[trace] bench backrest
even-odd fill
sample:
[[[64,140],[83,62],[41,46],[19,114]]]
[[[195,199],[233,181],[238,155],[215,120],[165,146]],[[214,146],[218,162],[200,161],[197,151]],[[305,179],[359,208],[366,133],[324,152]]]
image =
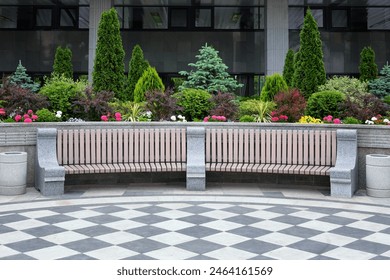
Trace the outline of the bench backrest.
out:
[[[150,163],[154,162],[161,163],[165,163],[186,162],[186,133],[185,129],[139,129],[98,129],[58,130],[57,137],[57,157],[60,165],[108,164],[123,163]]]
[[[240,163],[257,164],[261,163],[272,164],[299,165],[334,166],[336,161],[336,131],[316,130],[286,130],[234,129],[223,129],[206,129],[206,163]]]

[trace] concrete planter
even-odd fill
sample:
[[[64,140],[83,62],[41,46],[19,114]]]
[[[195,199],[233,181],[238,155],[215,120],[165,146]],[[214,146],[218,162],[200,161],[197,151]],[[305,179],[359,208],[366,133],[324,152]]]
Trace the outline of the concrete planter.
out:
[[[0,195],[17,195],[26,193],[27,169],[27,152],[4,152],[0,154]]]
[[[370,154],[366,156],[366,173],[367,195],[375,197],[390,197],[390,155],[376,154]]]

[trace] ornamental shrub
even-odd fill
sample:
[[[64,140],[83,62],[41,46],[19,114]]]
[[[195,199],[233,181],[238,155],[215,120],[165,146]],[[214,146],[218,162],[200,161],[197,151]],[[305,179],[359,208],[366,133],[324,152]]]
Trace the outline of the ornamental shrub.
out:
[[[348,116],[350,117],[345,117],[342,122],[344,123],[342,124],[362,124],[362,121],[361,121],[356,118],[352,117]]]
[[[294,72],[294,56],[295,54],[293,50],[291,49],[289,49],[286,55],[283,72],[283,77],[289,87],[292,87],[292,83]]]
[[[256,122],[256,120],[254,116],[248,115],[244,115],[240,117],[239,122]]]
[[[274,96],[274,101],[276,104],[276,110],[272,113],[277,116],[284,115],[288,117],[287,122],[297,122],[304,114],[306,106],[306,101],[302,94],[297,89],[293,89],[286,92],[281,92]]]
[[[288,91],[288,87],[287,84],[284,79],[278,72],[274,74],[266,77],[265,85],[264,86],[261,92],[261,100],[264,101],[273,101],[275,95],[280,92],[284,92]]]
[[[322,119],[325,116],[331,115],[336,118],[340,118],[340,105],[345,101],[345,96],[343,93],[336,91],[325,91],[319,92],[313,94],[307,101],[306,114],[316,118]]]
[[[359,72],[360,70],[360,80],[366,82],[377,78],[378,72],[378,68],[375,62],[375,54],[374,50],[370,47],[364,47],[361,52],[360,55]]]
[[[243,86],[230,76],[227,71],[228,67],[223,62],[218,54],[219,52],[212,47],[207,45],[207,43],[199,49],[199,54],[195,56],[198,60],[194,63],[187,64],[194,69],[189,72],[185,71],[180,71],[179,74],[187,78],[179,88],[179,91],[190,88],[195,89],[205,90],[210,93],[219,92],[233,92],[237,89]]]
[[[225,93],[218,92],[218,93],[213,95],[210,101],[213,105],[213,107],[210,112],[210,115],[223,116],[227,118],[229,120],[236,120],[239,110],[239,105],[237,101],[236,100],[236,96],[232,93]]]
[[[153,67],[148,67],[144,72],[141,77],[138,81],[135,87],[134,94],[134,101],[136,102],[140,102],[145,101],[145,93],[149,91],[153,91],[156,90],[160,91],[164,91],[165,89],[164,85],[155,68]]]
[[[270,101],[263,101],[256,99],[251,99],[243,101],[240,104],[240,115],[242,116],[247,115],[251,115],[255,118],[256,122],[269,122],[271,117],[270,116],[271,112],[275,109],[275,103]]]
[[[369,82],[369,92],[373,94],[379,98],[383,98],[390,95],[390,65],[386,64],[382,69],[380,73],[381,75],[380,77],[376,79]]]
[[[61,120],[62,119],[57,118],[55,113],[46,108],[44,108],[37,111],[36,110],[36,114],[38,117],[37,121],[40,122],[57,122]]]
[[[71,49],[67,47],[62,48],[61,46],[58,46],[56,50],[53,67],[53,70],[52,75],[56,75],[60,76],[63,75],[68,78],[73,78],[72,52]]]
[[[62,76],[54,76],[45,79],[44,86],[40,90],[40,94],[47,97],[50,103],[49,109],[53,111],[62,111],[65,118],[71,117],[72,109],[72,102],[75,97],[80,93],[84,91],[87,85],[86,81],[74,81],[73,79]]]
[[[142,50],[140,46],[138,44],[133,47],[131,59],[129,63],[129,69],[126,88],[125,93],[124,99],[126,100],[133,101],[134,99],[134,91],[137,83],[146,69],[150,66],[148,62],[144,59],[144,55]]]
[[[211,99],[212,95],[205,90],[193,89],[185,89],[180,92],[175,94],[178,100],[178,105],[182,107],[182,113],[186,118],[187,120],[192,121],[196,119],[202,120],[205,116],[209,115],[210,110],[213,108],[213,104],[211,103]]]
[[[93,72],[92,74],[93,80],[93,89],[95,92],[106,91],[114,92],[116,97],[119,99],[124,100],[124,87],[125,77],[124,73],[125,69],[124,64],[125,50],[124,52],[120,31],[120,26],[117,13],[114,7],[102,13],[101,19],[98,27],[96,53]]]
[[[40,85],[38,84],[33,82],[31,78],[26,72],[26,68],[22,65],[20,60],[15,72],[9,77],[9,83],[31,91],[35,93],[39,91]]]
[[[347,95],[358,94],[366,94],[368,91],[368,86],[367,82],[361,81],[355,78],[346,76],[335,76],[330,79],[326,81],[327,82],[323,85],[319,86],[319,91],[338,91],[343,93]]]
[[[297,88],[302,92],[306,99],[310,97],[313,93],[318,91],[318,86],[325,84],[326,80],[325,66],[323,60],[322,42],[316,21],[313,16],[310,9],[308,9],[304,21],[303,27],[300,33],[300,47],[295,59],[293,82],[293,87]]]
[[[165,91],[157,90],[150,91],[146,92],[145,96],[146,102],[146,109],[150,111],[152,114],[153,119],[157,121],[170,120],[171,116],[175,115],[178,110],[179,112],[182,108],[178,104],[176,96],[173,95],[173,90],[168,87]]]

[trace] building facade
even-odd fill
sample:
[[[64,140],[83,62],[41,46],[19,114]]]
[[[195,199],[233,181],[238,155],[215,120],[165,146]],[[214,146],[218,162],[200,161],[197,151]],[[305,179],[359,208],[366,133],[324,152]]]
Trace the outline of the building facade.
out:
[[[34,75],[45,75],[51,72],[56,48],[60,45],[70,47],[73,53],[74,72],[78,75],[91,73],[96,44],[96,34],[101,12],[111,7],[116,7],[119,17],[124,48],[126,53],[125,64],[127,69],[132,49],[135,44],[141,45],[146,59],[153,65],[165,80],[183,70],[188,70],[188,63],[193,62],[200,47],[206,43],[215,47],[228,67],[228,71],[246,85],[240,94],[247,95],[253,94],[255,77],[282,71],[286,52],[290,48],[297,50],[299,46],[299,34],[306,10],[310,7],[319,27],[323,43],[325,68],[328,75],[357,75],[360,51],[366,46],[370,46],[376,51],[376,61],[380,69],[390,57],[390,0],[384,0],[17,0],[0,0],[0,71],[3,75],[14,72],[20,59],[30,73]]]

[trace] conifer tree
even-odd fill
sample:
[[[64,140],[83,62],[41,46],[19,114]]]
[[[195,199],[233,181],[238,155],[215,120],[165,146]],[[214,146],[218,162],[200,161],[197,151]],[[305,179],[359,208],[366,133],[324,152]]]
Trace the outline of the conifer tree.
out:
[[[383,98],[390,95],[390,65],[387,63],[382,69],[380,72],[381,76],[378,78],[369,82],[368,87],[369,85],[369,92],[373,94],[379,98]]]
[[[291,49],[289,49],[286,55],[284,67],[283,72],[283,77],[285,81],[289,87],[292,87],[292,81],[294,73],[294,56],[295,54],[293,50]]]
[[[144,72],[140,79],[138,81],[135,87],[134,94],[134,101],[136,102],[140,102],[145,101],[145,93],[149,91],[157,90],[164,91],[165,89],[164,85],[155,68],[149,66]]]
[[[59,45],[56,50],[53,67],[53,75],[57,75],[59,76],[63,75],[67,78],[73,78],[72,52],[71,49],[67,47],[63,48]]]
[[[370,47],[366,47],[364,48],[363,48],[360,54],[360,62],[359,66],[360,76],[360,80],[363,81],[367,82],[376,79],[378,74],[378,68],[376,63],[375,62],[375,54],[374,50]]]
[[[188,88],[200,89],[208,91],[209,93],[218,92],[233,92],[237,89],[243,86],[230,76],[227,72],[228,67],[222,61],[218,54],[219,52],[212,47],[207,45],[207,43],[199,49],[199,54],[195,56],[198,60],[194,63],[187,64],[195,69],[189,72],[185,71],[180,71],[179,74],[188,78],[178,89],[181,90]]]
[[[307,99],[313,93],[318,91],[318,86],[323,85],[326,81],[326,76],[323,58],[322,43],[317,23],[312,14],[310,9],[308,8],[304,21],[303,27],[300,33],[300,47],[296,58],[294,67],[293,86],[299,89]]]
[[[110,10],[103,12],[101,18],[98,29],[98,35],[94,68],[92,75],[93,77],[93,88],[95,92],[104,91],[111,91],[115,93],[115,97],[124,100],[124,84],[125,80],[124,69],[124,60],[125,54],[120,33],[120,26],[116,9],[112,8]]]
[[[144,59],[144,55],[142,50],[140,46],[138,44],[133,47],[131,59],[129,63],[129,69],[126,89],[125,100],[133,101],[134,99],[134,92],[136,85],[138,81],[141,77],[145,70],[149,67],[149,63]]]
[[[33,82],[30,76],[26,73],[26,69],[22,64],[20,60],[19,59],[19,63],[17,67],[15,72],[10,76],[9,81],[12,84],[20,86],[22,88],[30,90],[33,92],[37,92],[39,90],[40,86],[39,84]]]
[[[287,92],[288,90],[288,86],[283,77],[278,72],[274,74],[266,77],[266,80],[261,92],[261,100],[264,101],[272,101],[274,100],[274,96],[280,92]]]

